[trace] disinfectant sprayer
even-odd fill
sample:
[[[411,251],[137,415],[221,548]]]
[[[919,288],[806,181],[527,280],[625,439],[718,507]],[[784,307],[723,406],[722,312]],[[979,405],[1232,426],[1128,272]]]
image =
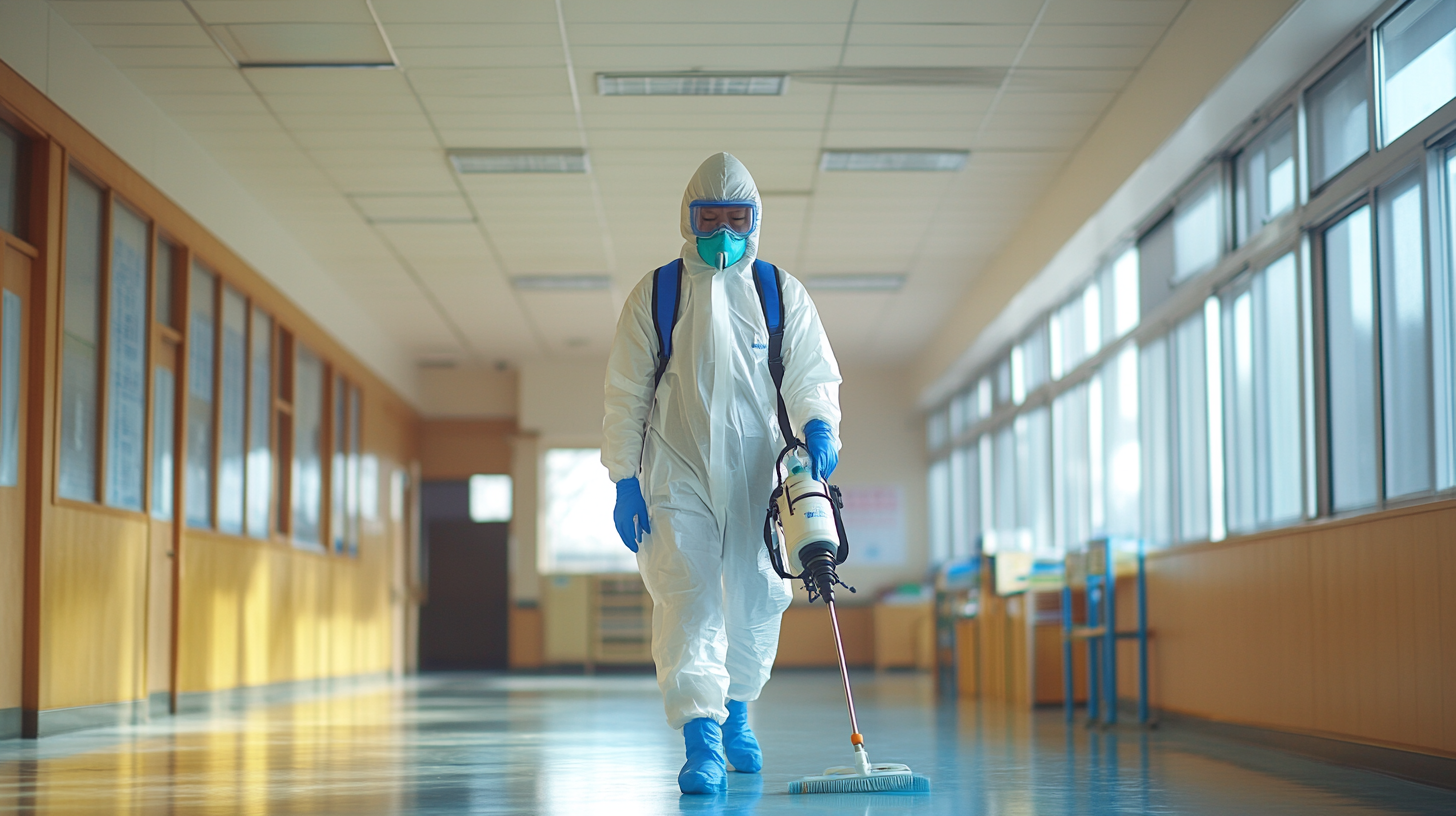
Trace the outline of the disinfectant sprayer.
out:
[[[794,451],[805,446],[795,439],[781,451],[775,467],[778,484],[772,494],[765,522],[764,538],[774,570],[783,578],[802,581],[811,602],[822,598],[829,611],[852,731],[851,740],[854,751],[854,767],[830,767],[821,775],[801,778],[789,784],[789,793],[848,792],[929,792],[929,779],[900,764],[870,764],[858,725],[835,606],[834,587],[841,586],[852,592],[856,590],[840,581],[836,568],[848,558],[849,547],[841,513],[843,502],[839,488],[813,476],[810,466]]]

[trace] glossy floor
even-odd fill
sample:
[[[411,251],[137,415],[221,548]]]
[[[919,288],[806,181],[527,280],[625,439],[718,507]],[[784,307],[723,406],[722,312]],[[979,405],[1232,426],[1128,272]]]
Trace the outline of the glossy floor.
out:
[[[998,706],[936,701],[925,676],[866,673],[856,681],[862,723],[874,760],[905,762],[934,780],[931,795],[787,795],[789,780],[847,760],[847,737],[838,678],[830,672],[780,672],[751,712],[766,755],[763,775],[731,774],[729,793],[715,797],[681,797],[674,781],[683,756],[680,735],[665,726],[654,682],[649,676],[563,677],[440,675],[226,713],[186,715],[122,729],[0,743],[0,813],[295,814],[614,814],[672,813],[999,814],[1257,814],[1456,813],[1456,794],[1175,729],[1097,733],[1064,726],[1058,712],[1012,713]]]

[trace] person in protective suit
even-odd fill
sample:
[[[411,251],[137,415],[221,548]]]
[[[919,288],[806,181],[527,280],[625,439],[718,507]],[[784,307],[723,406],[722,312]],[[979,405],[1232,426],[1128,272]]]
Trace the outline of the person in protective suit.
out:
[[[650,272],[629,294],[618,324],[606,376],[603,462],[618,490],[614,521],[625,545],[636,553],[640,572],[654,603],[652,651],[669,725],[683,730],[687,757],[678,780],[683,793],[711,793],[726,789],[725,758],[738,772],[759,772],[763,758],[747,719],[747,704],[757,699],[770,674],[777,647],[781,615],[791,601],[790,585],[774,572],[762,541],[763,515],[772,491],[775,459],[785,443],[777,419],[777,395],[767,362],[768,331],[753,277],[762,209],[757,187],[744,165],[726,152],[707,158],[692,178],[682,199],[683,271],[670,359],[654,394],[658,339],[653,320],[653,276]],[[840,372],[814,305],[802,283],[781,271],[785,369],[782,391],[791,427],[806,444],[815,474],[827,478],[837,464]]]

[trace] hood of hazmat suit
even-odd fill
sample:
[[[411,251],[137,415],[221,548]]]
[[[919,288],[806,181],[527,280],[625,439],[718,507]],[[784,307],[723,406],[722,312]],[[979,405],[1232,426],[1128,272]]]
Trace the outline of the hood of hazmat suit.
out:
[[[791,596],[788,583],[774,574],[762,541],[763,516],[772,490],[774,461],[784,442],[778,426],[776,392],[767,364],[768,332],[751,274],[764,217],[757,187],[744,165],[726,152],[709,157],[696,172],[682,197],[683,275],[672,356],[655,394],[652,388],[658,342],[652,316],[653,275],[649,273],[627,297],[618,325],[606,375],[603,462],[614,482],[640,475],[653,532],[643,538],[638,554],[639,569],[654,602],[653,653],[669,721],[675,729],[700,716],[724,722],[727,699],[754,701],[768,677],[777,646],[779,619]],[[785,320],[783,394],[793,430],[802,438],[804,425],[816,417],[827,423],[838,439],[840,372],[814,305],[801,282],[781,271]],[[742,258],[725,269],[714,269],[700,258],[690,219],[693,202],[753,202],[760,212]]]

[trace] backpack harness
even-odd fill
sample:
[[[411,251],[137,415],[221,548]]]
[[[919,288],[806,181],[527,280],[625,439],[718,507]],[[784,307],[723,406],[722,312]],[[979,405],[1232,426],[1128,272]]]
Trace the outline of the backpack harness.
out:
[[[785,456],[794,449],[807,446],[793,434],[782,391],[785,368],[782,352],[784,325],[782,279],[777,266],[757,258],[752,265],[753,278],[768,331],[768,366],[776,389],[778,422],[786,444],[776,463],[776,473],[782,474]],[[653,274],[652,310],[654,327],[658,342],[653,391],[654,395],[669,362],[672,352],[672,333],[679,317],[684,264],[680,259],[656,269]],[[764,527],[764,540],[774,570],[784,579],[802,579],[812,601],[820,595],[807,572],[796,576],[788,571],[781,546],[776,541],[774,532],[778,527],[778,498],[784,489],[782,479],[771,497]],[[849,546],[841,514],[843,503],[840,489],[825,482],[827,492],[807,495],[822,496],[830,501],[840,541],[835,561],[842,565],[849,555]]]
[[[776,390],[778,422],[785,441],[792,448],[802,444],[793,432],[782,393],[782,385],[785,369],[782,353],[784,318],[782,306],[782,281],[777,266],[757,258],[752,265],[753,276],[768,331],[768,366]],[[684,268],[681,258],[655,270],[653,280],[653,321],[658,341],[657,363],[654,373],[654,395],[672,355],[672,333],[678,319]]]

